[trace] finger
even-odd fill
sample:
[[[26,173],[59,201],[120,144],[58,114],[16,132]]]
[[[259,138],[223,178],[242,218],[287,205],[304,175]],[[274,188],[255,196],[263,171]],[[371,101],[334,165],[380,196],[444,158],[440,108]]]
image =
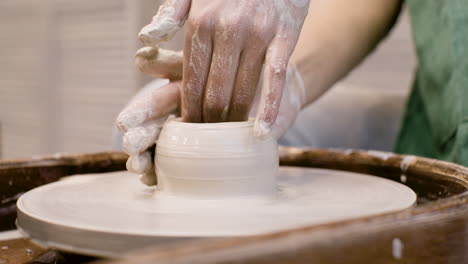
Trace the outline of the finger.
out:
[[[229,119],[231,121],[237,121],[244,120],[248,118],[256,116],[261,94],[263,65],[265,58],[265,54],[268,47],[276,35],[276,31],[272,29],[270,30],[265,30],[266,25],[271,25],[274,29],[279,21],[275,21],[273,17],[257,16],[252,22],[249,27],[250,29],[247,38],[249,40],[246,46],[248,51],[244,50],[240,62],[239,70],[237,77],[230,108]],[[245,99],[250,98],[250,100]]]
[[[152,186],[157,184],[157,177],[154,165],[155,147],[155,145],[154,145],[149,148],[148,147],[147,153],[149,153],[150,157],[150,164],[146,169],[140,176],[140,181],[146,185]]]
[[[248,119],[249,113],[255,98],[256,93],[261,73],[264,56],[264,53],[254,49],[250,49],[249,51],[244,51],[240,59],[237,75],[229,109],[227,120],[230,121],[244,121]]]
[[[262,68],[260,73],[259,82],[255,91],[255,95],[248,117],[250,118],[254,118],[257,116],[258,108],[262,90],[263,84],[263,79],[264,65],[262,65]]]
[[[265,59],[265,65],[263,79],[263,85],[254,128],[255,135],[258,137],[262,137],[271,132],[272,127],[276,120],[285,84],[287,66],[290,54],[288,42],[281,38],[276,37],[270,45],[267,51]]]
[[[123,137],[122,147],[124,152],[130,155],[134,155],[142,152],[149,148],[150,146],[154,145],[164,123],[167,118],[163,118],[156,120],[146,123],[142,126],[134,128],[132,128],[125,133]]]
[[[135,173],[140,174],[144,173],[148,171],[152,168],[152,159],[151,155],[149,151],[145,151],[145,152],[134,155],[131,155],[127,161],[126,166],[128,171]]]
[[[281,101],[280,110],[279,108],[278,116],[272,129],[272,133],[275,138],[278,139],[292,126],[303,105],[305,104],[305,88],[303,80],[301,75],[297,69],[294,64],[289,64],[287,69],[286,76],[286,82]]]
[[[150,46],[155,47],[161,42],[170,40],[174,35],[183,25],[188,15],[190,8],[191,0],[166,0],[164,4],[161,5],[157,13],[153,18],[151,23],[142,28],[138,36],[138,37],[146,46]]]
[[[226,121],[229,106],[239,63],[240,51],[240,41],[241,33],[236,25],[240,24],[239,18],[225,18],[220,20],[215,30],[214,43],[212,59],[203,101],[203,122],[221,122]]]
[[[182,68],[183,56],[182,51],[175,51],[158,48],[150,47],[144,47],[137,51],[135,58],[135,62],[139,69],[143,72],[153,77],[174,80],[180,80],[182,77]]]
[[[155,120],[166,116],[176,111],[180,100],[180,94],[179,89],[181,84],[181,80],[176,82],[172,82],[162,86],[150,87],[147,93],[137,96],[119,115],[116,123],[118,128],[123,132],[127,132],[129,129],[141,126],[146,122],[150,120]]]
[[[212,40],[211,33],[212,23],[204,17],[199,18],[195,17],[190,17],[184,44],[183,80],[181,99],[181,110],[182,120],[186,122],[202,122],[202,100],[210,66],[212,50]]]
[[[144,172],[138,172],[133,169],[132,164],[132,157],[127,160],[126,166],[128,171],[135,173],[140,174],[139,178],[142,183],[149,186],[152,186],[157,184],[157,179],[153,164],[148,165],[148,167],[144,168]]]

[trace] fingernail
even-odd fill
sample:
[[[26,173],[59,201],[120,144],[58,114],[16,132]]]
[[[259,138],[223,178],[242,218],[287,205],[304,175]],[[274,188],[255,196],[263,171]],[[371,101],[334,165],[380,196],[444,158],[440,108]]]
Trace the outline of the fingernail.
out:
[[[259,139],[262,139],[271,132],[271,125],[264,121],[261,121],[257,120],[254,125],[254,136]]]

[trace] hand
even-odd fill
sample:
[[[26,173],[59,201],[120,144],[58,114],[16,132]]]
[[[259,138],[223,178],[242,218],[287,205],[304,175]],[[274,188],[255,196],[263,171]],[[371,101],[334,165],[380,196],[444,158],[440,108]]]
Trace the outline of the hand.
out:
[[[295,65],[289,64],[286,71],[286,78],[285,85],[281,99],[280,105],[275,123],[273,124],[271,132],[276,139],[281,138],[293,124],[302,108],[305,106],[305,89],[302,77]],[[260,94],[257,94],[255,98],[254,105],[248,117],[256,117],[257,106],[260,102]],[[261,87],[262,83],[260,82],[258,86]]]
[[[133,98],[119,115],[117,119],[116,124],[119,130],[124,133],[122,140],[123,150],[130,156],[126,164],[127,170],[141,175],[140,180],[147,185],[155,185],[157,181],[154,168],[153,161],[154,144],[166,119],[172,114],[177,114],[180,98],[181,81],[176,79],[181,77],[182,65],[182,55],[176,52],[151,48],[143,48],[138,51],[136,57],[136,63],[141,70],[156,77],[174,79],[174,81],[170,81],[166,79],[158,79],[148,84]]]
[[[256,114],[255,132],[259,137],[269,133],[276,122],[286,80],[286,70],[290,56],[295,46],[308,10],[309,0],[217,0],[168,0],[161,7],[151,23],[142,29],[139,36],[142,41],[148,45],[155,47],[162,41],[168,40],[184,23],[188,19],[187,29],[185,39],[183,65],[183,80],[181,98],[182,103],[181,112],[183,120],[189,122],[214,122],[246,120],[252,107],[263,64],[264,68],[263,84]]]

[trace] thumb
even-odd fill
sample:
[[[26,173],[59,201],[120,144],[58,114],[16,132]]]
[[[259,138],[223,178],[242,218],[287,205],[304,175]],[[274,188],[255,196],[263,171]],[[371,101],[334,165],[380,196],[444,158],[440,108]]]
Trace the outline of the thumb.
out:
[[[179,80],[182,78],[183,60],[183,56],[182,51],[175,51],[152,47],[144,47],[137,51],[135,58],[135,62],[139,69],[143,72],[153,77],[174,80]]]
[[[183,25],[188,15],[190,8],[191,0],[168,0],[162,5],[161,5],[157,13],[153,18],[151,23],[142,28],[138,36],[138,37],[146,46],[150,46],[155,47],[161,42],[170,40],[174,35]]]

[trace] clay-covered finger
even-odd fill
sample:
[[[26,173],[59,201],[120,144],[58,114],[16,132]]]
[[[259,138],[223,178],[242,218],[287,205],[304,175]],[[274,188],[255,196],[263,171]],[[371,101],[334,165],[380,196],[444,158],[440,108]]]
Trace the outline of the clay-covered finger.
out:
[[[250,49],[249,51],[244,51],[241,56],[235,83],[234,89],[233,91],[228,114],[227,121],[243,121],[247,120],[253,103],[254,101],[261,73],[264,56],[265,55],[257,50]]]
[[[235,19],[226,17],[217,24],[215,32],[213,51],[209,73],[203,101],[203,122],[221,122],[226,121],[232,94],[237,73],[237,69],[239,64],[240,50],[242,35],[234,25],[238,25],[240,21],[232,21]]]
[[[188,22],[188,26],[185,38],[184,48],[183,77],[183,81],[181,97],[181,112],[182,120],[186,122],[202,122],[202,101],[208,75],[212,53],[212,38],[211,33],[212,23],[209,17],[190,16]]]
[[[137,51],[135,58],[135,62],[139,69],[143,72],[153,77],[158,78],[163,78],[173,80],[180,80],[182,77],[182,72],[183,56],[182,51],[175,51],[152,47],[144,47]]]
[[[259,102],[254,130],[257,137],[262,137],[271,132],[272,127],[276,121],[285,84],[287,66],[290,55],[290,49],[288,46],[288,42],[283,38],[275,38],[267,50],[265,60],[265,64],[263,76],[263,85]]]
[[[127,132],[129,129],[141,126],[148,121],[155,120],[165,117],[175,112],[179,105],[180,101],[180,91],[181,81],[177,81],[169,83],[167,80],[157,80],[150,83],[144,88],[145,90],[138,94],[119,115],[116,122],[118,128],[123,132]]]
[[[170,40],[174,35],[183,25],[188,15],[190,8],[191,0],[166,0],[164,4],[161,5],[156,15],[152,19],[151,23],[142,28],[138,36],[141,41],[147,46],[155,47],[161,42]]]
[[[277,139],[284,135],[288,128],[292,126],[303,105],[305,105],[305,88],[303,80],[301,75],[297,69],[294,64],[289,64],[287,69],[286,76],[286,82],[281,101],[281,105],[279,111],[278,116],[272,130],[272,135]]]
[[[153,163],[151,155],[149,151],[145,151],[145,152],[133,155],[130,155],[129,159],[127,161],[126,166],[128,171],[139,174],[143,174],[149,170],[153,167]]]
[[[166,119],[167,118],[162,118],[158,120],[151,121],[139,127],[129,129],[123,136],[122,146],[125,153],[132,155],[143,152],[144,151],[151,146],[154,145],[157,138]]]

